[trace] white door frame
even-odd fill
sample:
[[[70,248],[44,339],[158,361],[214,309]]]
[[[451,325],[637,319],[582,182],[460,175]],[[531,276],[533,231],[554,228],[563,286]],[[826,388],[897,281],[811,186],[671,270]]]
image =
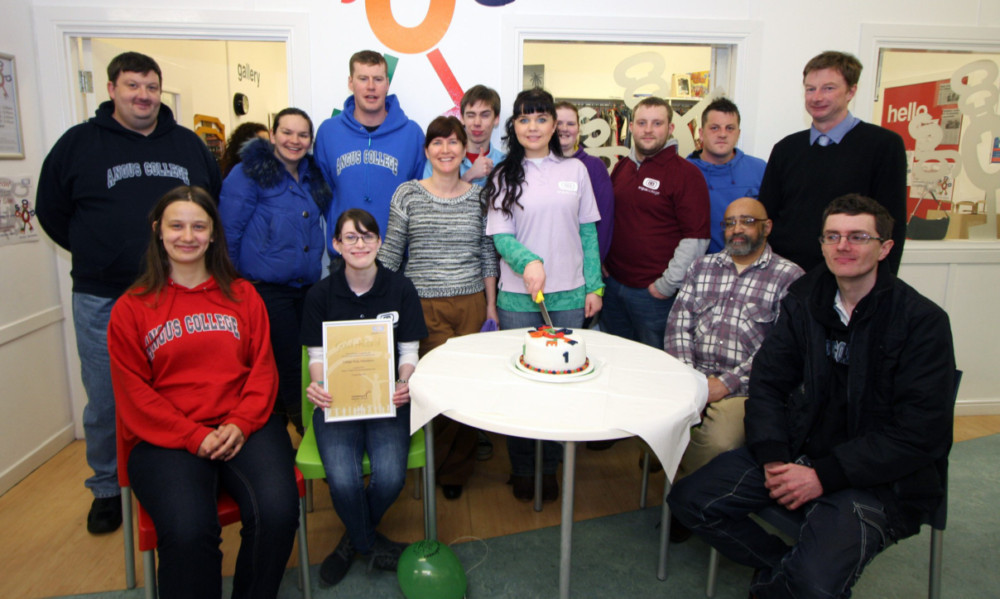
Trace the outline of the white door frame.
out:
[[[36,6],[32,9],[38,69],[39,96],[45,148],[50,148],[69,127],[83,120],[74,100],[77,77],[72,61],[72,38],[140,38],[275,41],[285,42],[290,105],[300,106],[309,113],[311,69],[308,16],[306,12],[268,12],[248,10],[176,10],[141,8],[57,6]],[[87,399],[80,377],[80,367],[72,318],[72,303],[69,253],[59,250],[57,268],[63,317],[64,343],[75,436],[83,439],[82,412]],[[293,71],[306,76],[293,77]]]

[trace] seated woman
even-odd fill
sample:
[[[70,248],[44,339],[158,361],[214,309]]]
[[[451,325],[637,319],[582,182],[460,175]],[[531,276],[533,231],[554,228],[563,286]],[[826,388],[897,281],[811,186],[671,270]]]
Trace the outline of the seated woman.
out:
[[[391,315],[396,343],[395,362],[398,376],[393,397],[397,415],[389,418],[326,422],[323,409],[314,410],[312,419],[319,451],[327,477],[334,508],[347,529],[334,551],[323,560],[319,576],[325,585],[335,585],[343,579],[358,553],[368,561],[370,567],[395,572],[405,544],[395,543],[376,531],[377,525],[404,487],[410,440],[409,429],[410,419],[408,379],[417,364],[419,341],[427,336],[420,300],[412,282],[375,261],[381,243],[378,224],[372,215],[362,209],[350,209],[341,214],[334,228],[333,247],[343,257],[344,266],[312,287],[307,295],[302,326],[302,344],[308,347],[310,382],[306,396],[318,408],[329,408],[333,396],[324,390],[322,323],[328,321],[367,319]],[[371,476],[366,488],[362,468],[363,455],[367,451],[371,465]]]
[[[108,342],[116,404],[127,454],[123,459],[136,496],[152,518],[158,537],[160,598],[219,598],[222,592],[222,558],[217,507],[218,489],[223,488],[239,504],[243,527],[233,586],[233,597],[275,597],[292,549],[298,522],[298,499],[291,442],[281,419],[270,417],[277,390],[277,375],[270,343],[266,308],[252,286],[238,277],[227,256],[225,240],[213,198],[199,187],[178,187],[161,198],[151,213],[152,234],[147,251],[146,267],[139,279],[115,304],[110,318]]]

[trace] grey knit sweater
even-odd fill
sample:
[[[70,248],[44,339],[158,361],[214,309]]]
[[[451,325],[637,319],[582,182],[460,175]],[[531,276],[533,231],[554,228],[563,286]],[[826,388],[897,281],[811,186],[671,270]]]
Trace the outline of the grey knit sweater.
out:
[[[492,238],[485,234],[485,221],[480,202],[481,187],[473,184],[469,191],[457,198],[442,198],[432,195],[415,179],[399,185],[391,200],[388,227],[378,258],[383,265],[392,270],[397,271],[407,251],[409,256],[404,273],[413,283],[421,298],[451,297],[476,293],[484,289],[484,278],[498,275],[496,256]]]

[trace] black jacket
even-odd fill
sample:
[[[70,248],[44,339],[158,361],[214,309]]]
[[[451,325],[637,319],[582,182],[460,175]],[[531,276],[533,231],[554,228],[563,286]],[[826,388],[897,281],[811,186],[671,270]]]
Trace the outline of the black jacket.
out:
[[[847,440],[829,449],[826,456],[811,460],[826,493],[848,488],[872,489],[885,504],[892,538],[898,539],[915,534],[940,502],[952,439],[955,361],[949,320],[944,310],[892,275],[884,261],[880,266],[875,287],[856,307],[848,327]],[[760,465],[774,461],[791,462],[801,455],[811,432],[824,416],[825,397],[832,378],[832,364],[827,355],[828,330],[833,320],[839,321],[833,308],[837,280],[823,264],[794,283],[782,303],[781,316],[754,358],[745,417],[747,445]]]
[[[93,118],[69,129],[54,146],[43,163],[37,187],[36,210],[41,227],[58,245],[72,252],[73,291],[109,298],[118,297],[138,276],[151,230],[147,217],[161,195],[180,185],[200,185],[216,199],[222,183],[219,168],[204,142],[190,130],[178,125],[168,107],[161,105],[155,129],[147,136],[125,128],[113,118],[114,103],[108,100],[100,105]]]

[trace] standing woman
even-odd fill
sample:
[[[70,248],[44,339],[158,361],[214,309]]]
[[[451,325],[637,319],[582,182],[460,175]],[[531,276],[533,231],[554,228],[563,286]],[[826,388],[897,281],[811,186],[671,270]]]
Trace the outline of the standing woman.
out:
[[[151,214],[153,234],[148,247],[145,272],[113,307],[108,333],[112,378],[128,477],[137,497],[154,522],[158,538],[160,597],[218,599],[222,592],[220,529],[216,510],[218,488],[224,489],[238,502],[243,526],[233,585],[233,597],[276,597],[292,547],[298,522],[298,500],[291,443],[283,422],[272,414],[277,382],[265,307],[252,285],[238,277],[226,254],[225,241],[213,198],[200,187],[178,187],[161,198]]]
[[[553,324],[559,327],[580,328],[586,318],[601,310],[603,289],[595,224],[600,218],[587,170],[579,160],[563,157],[558,139],[555,135],[557,117],[552,94],[537,88],[520,92],[514,103],[512,116],[506,122],[504,139],[510,148],[507,158],[493,169],[485,190],[488,211],[487,234],[491,234],[502,261],[497,305],[501,330],[543,325],[543,320],[534,298],[542,291]],[[534,442],[527,439],[508,437],[508,448],[511,458],[513,491],[516,498],[527,502],[533,498]],[[561,454],[561,445],[546,441],[543,445],[543,501],[553,501],[559,496],[556,472]]]
[[[614,217],[614,194],[612,184],[607,167],[601,159],[586,153],[579,144],[579,115],[577,107],[569,102],[560,102],[556,104],[557,124],[557,134],[563,156],[576,158],[584,164],[589,175],[601,219],[596,224],[600,259],[602,263],[609,250],[612,237]]]
[[[269,133],[267,127],[261,123],[253,122],[246,122],[239,125],[234,131],[227,142],[220,163],[223,178],[227,177],[234,167],[241,161],[240,152],[244,144],[256,137],[260,137],[266,140],[269,139]]]
[[[419,298],[411,281],[375,262],[380,243],[378,224],[372,214],[360,209],[349,209],[338,217],[332,242],[334,249],[344,258],[344,265],[314,286],[307,296],[300,343],[308,347],[310,382],[306,396],[318,408],[329,408],[333,396],[323,388],[324,372],[322,322],[391,317],[396,345],[395,360],[398,376],[393,397],[396,413],[395,417],[326,422],[323,409],[316,409],[311,416],[319,451],[329,485],[333,505],[346,530],[333,552],[323,560],[320,570],[321,580],[328,585],[340,583],[359,553],[374,568],[396,572],[399,558],[406,544],[393,542],[375,530],[382,517],[399,495],[405,483],[410,439],[409,429],[410,419],[408,380],[417,363],[419,341],[427,336]],[[366,450],[370,458],[371,475],[366,488],[361,460]]]
[[[420,344],[420,357],[452,337],[479,332],[487,318],[497,319],[496,304],[497,264],[492,240],[485,232],[485,219],[480,198],[481,187],[460,179],[460,167],[466,151],[467,135],[461,121],[454,117],[441,116],[433,120],[428,127],[424,147],[431,173],[429,178],[405,182],[396,190],[391,201],[387,234],[378,255],[380,263],[396,272],[408,253],[404,274],[416,286],[429,334]],[[440,416],[435,422],[435,468],[446,499],[457,499],[474,469],[478,439],[476,429]]]
[[[309,152],[313,139],[313,125],[307,114],[296,108],[285,108],[275,117],[270,140],[253,140],[241,150],[242,160],[224,181],[220,197],[220,209],[231,259],[242,276],[252,281],[267,307],[271,328],[271,340],[279,374],[279,390],[275,410],[291,419],[297,429],[302,433],[301,396],[301,350],[299,335],[305,297],[310,286],[320,279],[324,246],[322,217],[332,196],[331,191]]]

